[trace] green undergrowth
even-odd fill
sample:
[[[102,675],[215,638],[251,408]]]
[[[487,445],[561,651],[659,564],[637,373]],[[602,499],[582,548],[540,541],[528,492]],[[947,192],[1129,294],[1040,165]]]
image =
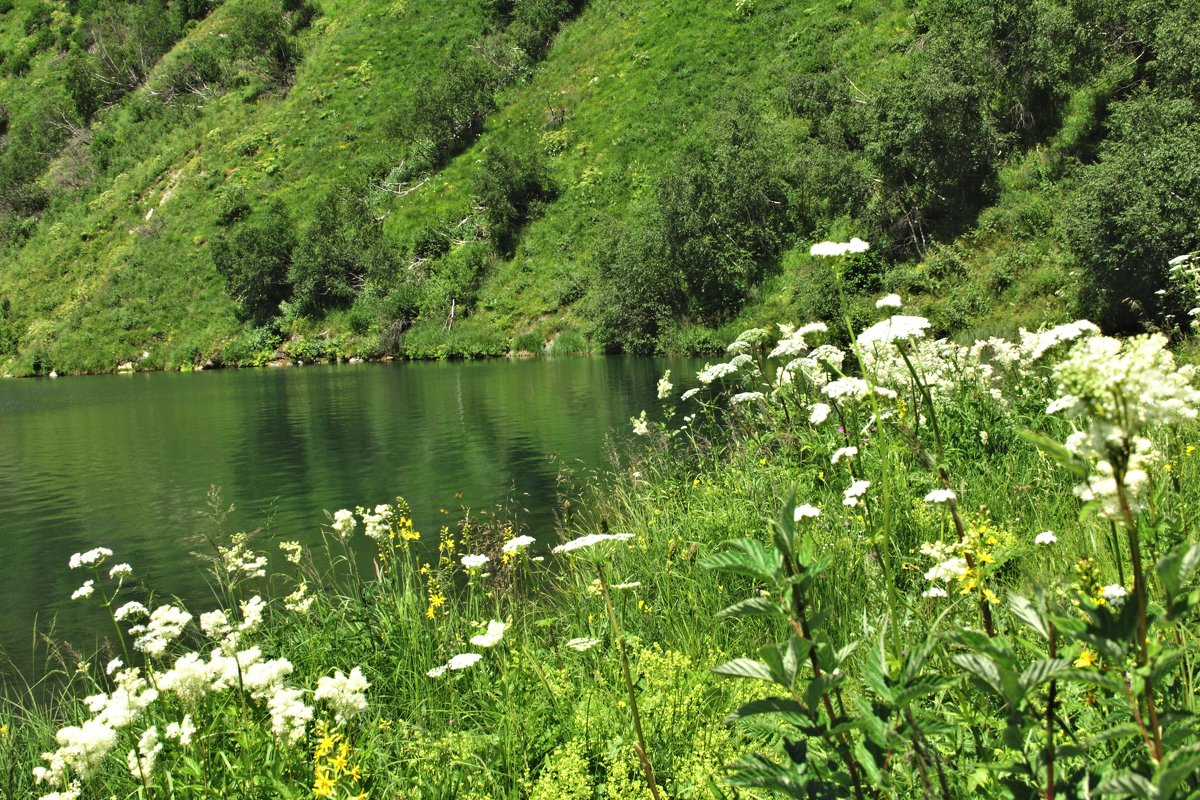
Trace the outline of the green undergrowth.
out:
[[[900,300],[885,297],[850,351],[835,346],[825,325],[744,330],[682,397],[666,374],[633,428],[642,438],[618,455],[602,491],[592,475],[566,475],[557,529],[523,532],[493,513],[469,514],[440,530],[416,531],[405,502],[331,514],[321,548],[245,536],[212,540],[208,565],[222,612],[181,608],[141,586],[117,555],[99,548],[71,559],[84,579],[79,602],[103,604],[119,619],[102,652],[89,659],[49,646],[38,692],[7,685],[0,711],[0,771],[12,796],[166,796],[488,798],[972,797],[1189,796],[1197,787],[1195,574],[1200,554],[1194,522],[1200,451],[1194,366],[1177,367],[1160,337],[1108,340],[1087,322],[962,345],[928,339],[929,319],[886,311]]]

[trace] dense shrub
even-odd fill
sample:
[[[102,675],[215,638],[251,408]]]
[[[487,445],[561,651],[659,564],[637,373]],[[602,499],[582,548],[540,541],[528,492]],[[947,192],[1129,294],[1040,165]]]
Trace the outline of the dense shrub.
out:
[[[501,254],[511,254],[519,228],[534,215],[537,206],[553,197],[555,190],[545,165],[535,151],[525,151],[500,146],[488,149],[473,176],[472,188],[474,196],[482,207],[489,239]]]
[[[300,313],[310,315],[318,314],[328,309],[349,306],[370,275],[380,277],[389,273],[393,257],[383,237],[381,225],[371,214],[360,186],[351,182],[334,185],[319,201],[294,251],[288,278],[293,288],[293,298]]]
[[[260,214],[249,218],[237,226],[230,235],[215,238],[212,247],[212,258],[217,270],[224,276],[230,294],[240,305],[242,318],[261,324],[277,313],[279,305],[292,292],[289,277],[295,240],[292,223],[284,206],[276,200]]]
[[[599,255],[596,289],[592,298],[596,340],[606,352],[653,353],[658,349],[658,337],[681,307],[685,298],[682,277],[669,260],[661,225],[652,213],[649,220],[628,230],[611,230]]]
[[[435,71],[432,78],[416,87],[408,107],[402,110],[392,126],[430,166],[437,166],[469,144],[481,132],[485,118],[495,107],[493,93],[497,84],[497,76],[488,63],[471,50],[462,50],[446,57]]]
[[[1082,170],[1077,191],[1070,204],[1068,235],[1071,247],[1086,276],[1082,306],[1101,326],[1114,331],[1133,331],[1147,322],[1162,325],[1170,314],[1178,316],[1189,309],[1172,306],[1168,297],[1156,293],[1166,288],[1167,262],[1177,255],[1200,248],[1200,108],[1189,100],[1167,100],[1154,93],[1146,93],[1116,105],[1109,121],[1110,137],[1100,148],[1098,161]]]

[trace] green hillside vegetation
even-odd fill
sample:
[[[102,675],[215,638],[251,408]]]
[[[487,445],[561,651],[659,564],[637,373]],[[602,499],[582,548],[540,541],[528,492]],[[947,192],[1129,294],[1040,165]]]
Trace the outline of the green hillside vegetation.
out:
[[[866,319],[874,293],[901,290],[942,334],[1003,332],[1081,314],[1111,331],[1182,330],[1189,306],[1167,281],[1167,260],[1200,247],[1200,36],[1194,7],[1157,0],[1145,2],[781,2],[738,0],[663,4],[637,0],[482,0],[460,3],[239,0],[11,1],[0,15],[0,371],[15,374],[250,364],[360,356],[467,357],[520,350],[653,352],[712,350],[748,324],[777,319]],[[838,307],[828,270],[807,255],[810,241],[861,234],[875,246],[850,264],[845,308]]]

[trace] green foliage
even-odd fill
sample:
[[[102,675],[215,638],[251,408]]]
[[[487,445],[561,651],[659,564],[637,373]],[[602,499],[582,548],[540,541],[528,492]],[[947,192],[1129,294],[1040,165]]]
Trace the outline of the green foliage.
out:
[[[219,237],[212,242],[212,259],[217,270],[225,279],[229,294],[239,303],[243,318],[259,326],[278,313],[279,304],[291,295],[292,287],[290,280],[296,238],[290,216],[281,202],[274,201],[259,214],[239,223],[230,234]]]
[[[495,148],[486,152],[473,178],[473,194],[482,207],[488,238],[501,254],[511,255],[520,227],[536,214],[539,206],[553,199],[555,188],[547,173],[547,168],[536,151],[502,148]]]
[[[358,184],[350,182],[336,185],[326,192],[318,202],[296,245],[287,277],[293,288],[293,299],[301,314],[317,314],[329,309],[346,307],[351,304],[368,278],[381,278],[390,273],[393,256],[378,221],[374,219]]]
[[[1168,100],[1155,93],[1147,93],[1116,104],[1109,123],[1111,134],[1099,151],[1099,160],[1081,170],[1078,193],[1072,198],[1070,212],[1072,223],[1067,232],[1073,253],[1085,272],[1084,311],[1109,330],[1134,331],[1146,322],[1163,327],[1188,312],[1172,297],[1158,294],[1167,287],[1167,261],[1200,246],[1200,107],[1190,100]]]
[[[682,279],[670,263],[660,223],[651,216],[631,230],[612,231],[600,256],[598,267],[598,285],[593,297],[597,342],[606,352],[653,353],[657,349],[659,333],[666,328],[674,313],[682,304]]]
[[[516,336],[513,341],[512,348],[513,352],[518,353],[541,354],[544,349],[544,343],[540,334],[536,331],[527,331]]]
[[[435,71],[431,80],[416,87],[409,105],[400,111],[392,127],[428,165],[436,168],[467,145],[478,135],[488,114],[496,107],[493,93],[496,86],[496,78],[489,64],[472,51],[463,51],[446,57]]]

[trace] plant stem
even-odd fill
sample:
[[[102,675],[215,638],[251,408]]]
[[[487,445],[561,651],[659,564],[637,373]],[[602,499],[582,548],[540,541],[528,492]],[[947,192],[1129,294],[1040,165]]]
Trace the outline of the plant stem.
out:
[[[619,625],[611,599],[608,585],[601,564],[597,563],[596,568],[603,593],[607,612],[614,637],[617,642],[624,680],[626,685],[637,742],[635,749],[638,754],[648,786],[655,800],[660,800],[652,767],[648,759],[643,730],[634,687],[629,667],[625,642],[621,634]]]
[[[1118,497],[1128,537],[1131,562],[1134,575],[1134,591],[1138,615],[1138,626],[1137,631],[1139,652],[1138,667],[1146,667],[1149,662],[1147,635],[1147,604],[1144,572],[1142,563],[1138,530],[1130,505],[1123,474],[1118,474],[1116,482]],[[1156,763],[1161,763],[1163,756],[1163,750],[1151,674],[1146,674],[1144,696],[1152,740],[1151,755]]]
[[[1046,710],[1046,734],[1047,738],[1046,751],[1046,786],[1044,796],[1045,800],[1052,800],[1055,796],[1055,751],[1054,726],[1057,697],[1057,680],[1052,680],[1049,685],[1048,698]],[[1048,627],[1048,654],[1050,659],[1056,658],[1056,629],[1051,622]]]

